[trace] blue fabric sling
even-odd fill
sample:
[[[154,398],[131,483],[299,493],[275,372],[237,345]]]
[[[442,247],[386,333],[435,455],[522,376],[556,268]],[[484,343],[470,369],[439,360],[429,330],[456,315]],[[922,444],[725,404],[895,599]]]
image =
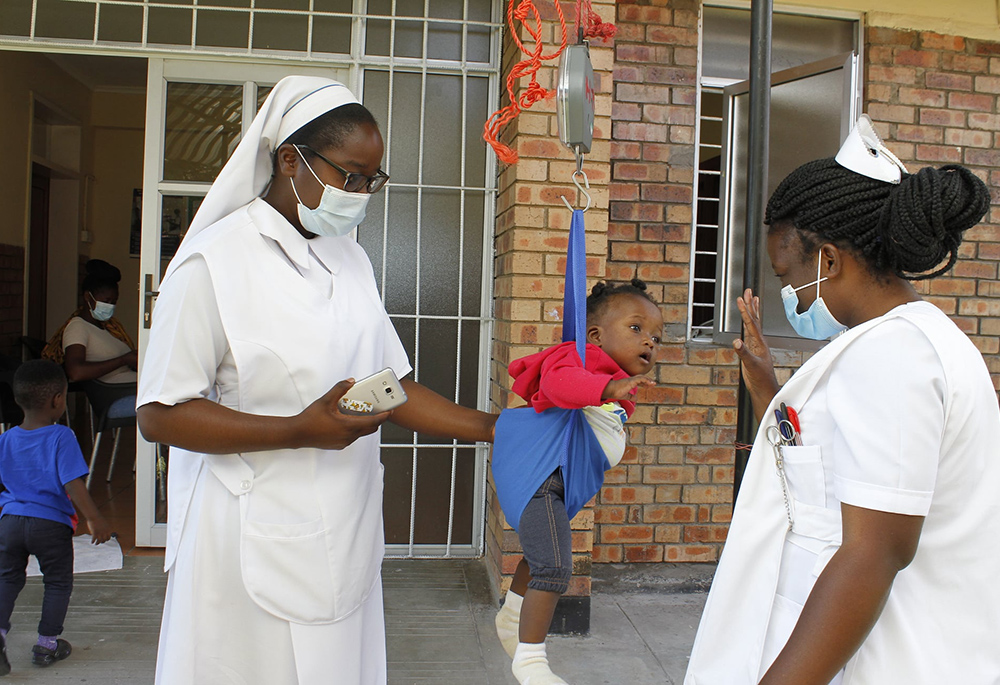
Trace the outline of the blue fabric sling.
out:
[[[597,439],[580,409],[552,408],[540,413],[529,407],[502,410],[496,425],[492,468],[498,499],[508,523],[517,531],[522,511],[543,482],[558,468],[562,469],[567,513],[571,519],[600,489],[604,481],[604,473],[610,465]],[[564,307],[563,342],[575,341],[577,354],[583,364],[586,341],[586,274],[583,211],[573,210],[567,255]]]

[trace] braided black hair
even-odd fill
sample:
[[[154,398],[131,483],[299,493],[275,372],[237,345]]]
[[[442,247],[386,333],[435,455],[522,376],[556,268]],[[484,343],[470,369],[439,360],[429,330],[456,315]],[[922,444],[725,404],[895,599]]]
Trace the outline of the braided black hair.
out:
[[[890,273],[909,280],[921,280],[942,275],[956,263],[963,232],[979,223],[989,208],[990,196],[985,184],[967,168],[957,165],[923,168],[915,174],[904,174],[898,185],[876,180],[846,169],[830,158],[813,161],[801,166],[786,177],[774,192],[767,205],[764,222],[772,227],[789,222],[797,228],[806,252],[812,253],[820,242],[830,242],[852,250],[864,260],[874,274]]]
[[[647,284],[639,278],[634,278],[628,283],[609,284],[602,281],[594,285],[586,301],[587,319],[589,323],[600,316],[615,297],[622,295],[631,295],[641,297],[655,303],[647,291]]]
[[[348,137],[358,126],[365,125],[377,126],[377,122],[369,110],[361,104],[351,103],[336,108],[325,113],[298,129],[283,142],[288,144],[301,145],[320,152],[329,149],[338,149],[342,147]]]
[[[26,361],[18,367],[13,376],[12,387],[15,401],[19,407],[26,411],[42,409],[57,393],[65,391],[67,384],[66,376],[61,366],[52,361],[40,359]]]

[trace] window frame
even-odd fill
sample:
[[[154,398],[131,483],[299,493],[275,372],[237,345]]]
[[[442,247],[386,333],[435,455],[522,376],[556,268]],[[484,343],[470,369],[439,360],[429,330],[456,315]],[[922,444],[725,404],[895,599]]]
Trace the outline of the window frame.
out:
[[[695,344],[730,345],[740,333],[722,330],[725,314],[727,285],[725,273],[729,270],[731,228],[727,216],[732,188],[725,171],[730,164],[728,156],[732,143],[724,121],[721,141],[719,217],[716,253],[715,289],[711,334],[707,334],[708,324],[694,324],[695,308],[706,308],[709,303],[695,300],[696,271],[696,261],[703,253],[697,249],[699,225],[698,207],[702,192],[700,180],[700,154],[705,144],[702,140],[703,92],[723,92],[723,110],[727,111],[731,104],[725,93],[735,85],[741,83],[740,79],[707,76],[703,73],[704,35],[704,11],[699,21],[698,68],[695,132],[695,167],[693,177],[688,312],[687,341]],[[864,55],[864,14],[858,12],[777,5],[773,10],[775,14],[789,14],[816,18],[837,19],[854,22],[854,58],[852,99],[842,112],[846,112],[845,121],[857,116],[862,111],[864,84],[863,77]],[[822,344],[792,336],[766,336],[769,342],[779,349],[817,349]],[[702,8],[750,9],[750,2],[741,0],[714,0],[704,4]],[[796,72],[807,66],[845,58],[847,54],[839,54],[775,73],[771,77]],[[761,253],[761,259],[767,261],[766,253]]]

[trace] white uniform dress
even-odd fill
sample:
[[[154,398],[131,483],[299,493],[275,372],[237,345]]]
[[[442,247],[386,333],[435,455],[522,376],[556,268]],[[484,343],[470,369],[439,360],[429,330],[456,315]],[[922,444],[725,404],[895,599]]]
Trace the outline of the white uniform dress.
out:
[[[758,682],[785,645],[812,587],[841,542],[841,503],[868,509],[925,517],[916,556],[896,577],[884,610],[868,637],[833,682],[845,685],[1000,684],[1000,545],[1000,454],[1000,408],[983,358],[967,337],[932,304],[917,301],[897,308],[838,337],[800,368],[776,396],[757,435],[728,538],[698,631],[685,681],[687,685],[749,685]],[[775,425],[774,408],[782,401],[800,413],[803,446],[783,448],[793,525],[791,532],[772,446],[766,441],[765,428]]]
[[[305,449],[226,455],[204,455],[171,448],[168,484],[168,537],[165,564],[169,575],[159,647],[156,682],[162,685],[296,684],[379,685],[386,682],[380,567],[383,553],[381,468],[377,432],[339,451]],[[251,414],[294,416],[345,377],[360,378],[388,366],[401,377],[410,372],[406,355],[380,301],[370,263],[359,245],[348,237],[305,239],[267,203],[258,199],[196,235],[162,284],[140,382],[139,405],[154,402],[171,405],[202,397]]]

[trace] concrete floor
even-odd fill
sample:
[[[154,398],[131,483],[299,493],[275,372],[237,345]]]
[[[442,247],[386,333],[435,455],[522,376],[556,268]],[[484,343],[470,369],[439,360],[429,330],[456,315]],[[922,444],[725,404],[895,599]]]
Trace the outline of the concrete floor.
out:
[[[96,477],[90,488],[95,501],[116,528],[125,557],[123,570],[77,575],[64,636],[75,648],[70,658],[44,669],[30,664],[30,648],[34,643],[42,596],[41,578],[29,578],[15,608],[7,647],[13,673],[0,679],[0,683],[119,685],[152,684],[166,576],[162,571],[162,551],[134,547],[135,485],[129,468],[132,452],[125,449],[111,484]],[[688,656],[713,570],[713,564],[641,564],[632,566],[594,565],[591,634],[586,637],[550,637],[548,652],[553,670],[574,685],[674,685],[682,682]],[[389,560],[383,564],[389,685],[515,685],[508,658],[497,639],[493,623],[496,609],[483,563],[477,560]],[[112,441],[102,449],[94,472],[105,475]],[[122,435],[122,445],[134,444],[134,433]],[[333,672],[328,685],[340,685]]]
[[[387,560],[383,566],[389,685],[516,685],[493,627],[495,606],[489,593],[485,570],[480,561],[435,561]],[[78,575],[64,636],[75,646],[71,658],[44,669],[32,666],[29,659],[42,596],[41,579],[30,578],[14,612],[7,650],[13,670],[3,683],[134,685],[152,683],[159,621],[165,585],[161,556],[126,556],[123,570]],[[666,568],[634,571],[635,567],[597,567],[590,637],[550,637],[549,655],[553,670],[574,685],[681,683],[705,594],[676,581],[677,572]],[[338,685],[332,674],[330,685]]]
[[[12,673],[2,679],[3,684],[30,683],[60,685],[66,683],[88,683],[92,685],[128,685],[152,683],[158,633],[165,587],[165,576],[162,572],[162,556],[125,557],[123,570],[97,573],[78,574],[75,578],[73,595],[63,637],[73,645],[73,653],[69,658],[46,668],[40,668],[31,664],[30,650],[36,639],[43,589],[40,577],[30,577],[18,600],[12,618],[12,629],[8,636],[8,657],[12,666]]]

